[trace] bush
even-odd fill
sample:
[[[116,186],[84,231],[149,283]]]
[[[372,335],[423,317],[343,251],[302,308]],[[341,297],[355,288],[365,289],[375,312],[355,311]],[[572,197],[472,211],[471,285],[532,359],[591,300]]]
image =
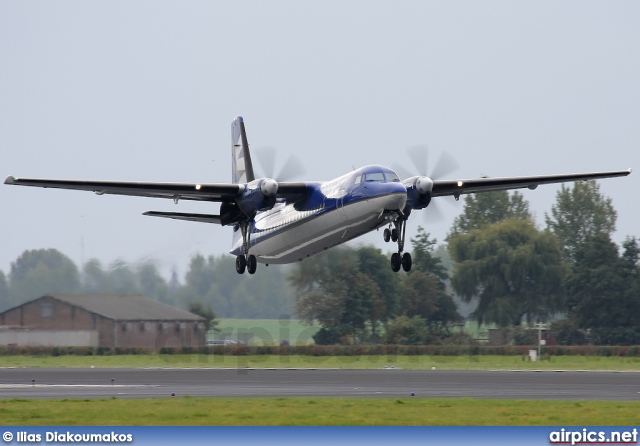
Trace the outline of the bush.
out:
[[[587,337],[585,331],[578,328],[576,323],[572,320],[566,320],[554,321],[551,325],[549,335],[554,344],[563,345],[583,345],[587,344]]]
[[[590,344],[597,345],[620,346],[636,345],[640,343],[640,333],[637,327],[617,327],[615,328],[594,328],[589,332],[588,339]]]
[[[337,332],[328,329],[323,327],[312,337],[314,341],[317,345],[332,345],[340,343],[340,338]]]
[[[240,356],[245,355],[298,355],[319,357],[328,356],[395,356],[399,355],[422,356],[456,356],[477,355],[526,356],[533,345],[525,346],[508,345],[498,346],[480,345],[476,343],[460,344],[451,343],[436,345],[338,345],[278,346],[208,346],[175,348],[166,346],[157,352],[162,355],[189,354],[206,354]],[[120,347],[113,349],[109,347],[50,347],[38,346],[20,347],[14,346],[0,346],[0,356],[18,355],[33,356],[52,356],[75,355],[79,356],[104,355],[126,355],[153,354],[151,350],[138,347]],[[591,345],[577,346],[551,345],[543,348],[544,355],[560,356],[640,357],[640,345],[626,346],[595,346]],[[465,340],[461,336],[460,341]]]

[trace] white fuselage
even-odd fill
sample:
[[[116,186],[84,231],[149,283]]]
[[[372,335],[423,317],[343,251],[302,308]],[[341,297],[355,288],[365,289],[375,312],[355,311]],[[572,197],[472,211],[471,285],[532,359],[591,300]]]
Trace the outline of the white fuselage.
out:
[[[388,211],[403,209],[406,201],[406,193],[398,192],[385,195],[365,198],[342,205],[340,200],[328,199],[315,210],[297,211],[292,204],[278,204],[272,209],[258,215],[251,233],[250,246],[250,253],[254,255],[260,263],[273,264],[291,263],[302,260],[388,224]],[[237,255],[241,248],[241,238],[235,237],[235,242],[231,252]]]

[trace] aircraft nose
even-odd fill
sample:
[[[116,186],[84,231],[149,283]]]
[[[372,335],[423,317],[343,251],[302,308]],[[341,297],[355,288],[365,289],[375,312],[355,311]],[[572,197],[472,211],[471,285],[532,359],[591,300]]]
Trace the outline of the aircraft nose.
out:
[[[388,210],[392,210],[403,209],[405,206],[407,198],[407,194],[406,187],[401,183],[388,183],[385,185],[390,187],[387,191],[385,209]]]

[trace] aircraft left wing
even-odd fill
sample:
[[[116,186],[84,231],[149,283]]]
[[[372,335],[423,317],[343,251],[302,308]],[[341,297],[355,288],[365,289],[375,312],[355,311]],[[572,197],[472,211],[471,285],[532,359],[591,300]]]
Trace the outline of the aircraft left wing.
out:
[[[3,184],[78,190],[91,191],[99,195],[107,194],[162,198],[167,198],[177,200],[190,200],[220,202],[227,201],[232,201],[244,190],[244,186],[239,184],[211,183],[180,183],[146,182],[95,181],[42,179],[28,178],[20,178],[8,176]]]
[[[91,191],[99,195],[108,194],[186,200],[218,202],[232,202],[240,197],[245,188],[244,184],[224,183],[180,183],[158,182],[131,182],[109,181],[65,180],[29,178],[23,178],[8,176],[3,184],[76,190]],[[279,184],[277,197],[295,201],[305,197],[314,190],[311,184],[304,183],[286,182]]]
[[[513,189],[524,188],[535,189],[538,185],[545,184],[568,182],[626,176],[631,173],[631,169],[618,171],[583,173],[516,177],[494,178],[465,179],[461,180],[433,180],[432,196],[457,196],[465,194]]]

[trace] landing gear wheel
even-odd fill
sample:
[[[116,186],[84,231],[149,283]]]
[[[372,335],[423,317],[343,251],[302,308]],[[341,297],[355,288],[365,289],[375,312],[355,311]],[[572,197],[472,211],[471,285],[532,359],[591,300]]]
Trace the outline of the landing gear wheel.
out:
[[[244,256],[237,256],[236,259],[236,272],[239,274],[243,274],[247,265],[246,260]]]
[[[402,268],[405,272],[409,272],[411,270],[412,264],[412,259],[410,253],[409,254],[408,252],[403,254],[401,262],[402,266]]]
[[[255,256],[253,255],[249,255],[247,261],[247,271],[249,274],[253,274],[256,272],[257,266],[257,261]]]
[[[392,231],[391,229],[391,239],[394,243],[395,242],[398,240],[398,231],[397,229],[393,229]]]
[[[389,242],[391,238],[391,232],[389,228],[385,228],[383,234],[383,238],[385,242]]]
[[[401,262],[401,257],[399,253],[393,253],[391,257],[391,265],[392,271],[397,272],[400,270],[402,261]]]

